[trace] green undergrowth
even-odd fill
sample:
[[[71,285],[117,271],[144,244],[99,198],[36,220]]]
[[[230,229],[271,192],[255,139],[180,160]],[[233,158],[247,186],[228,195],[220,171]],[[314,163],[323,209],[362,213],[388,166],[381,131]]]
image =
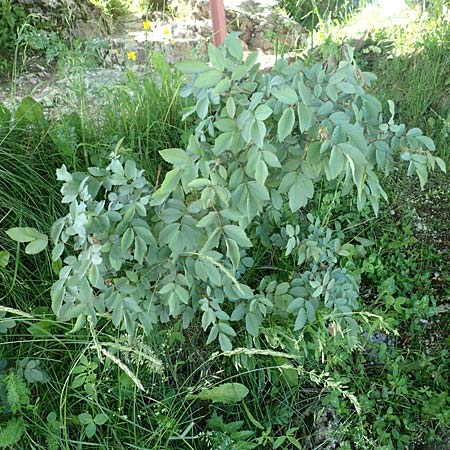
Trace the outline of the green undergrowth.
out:
[[[448,312],[440,312],[449,295],[448,276],[442,269],[448,249],[417,224],[422,204],[419,199],[449,204],[447,175],[430,174],[429,183],[422,192],[417,181],[407,178],[404,168],[396,170],[382,183],[390,202],[381,201],[378,216],[367,206],[358,210],[354,196],[341,196],[337,187],[325,181],[319,182],[307,210],[320,219],[320,226],[333,228],[334,235],[358,249],[339,262],[360,278],[360,309],[354,313],[361,327],[357,345],[350,346],[331,319],[317,327],[308,322],[301,330],[294,330],[288,316],[266,318],[256,337],[246,333],[247,324],[233,323],[236,330],[232,351],[221,351],[219,341],[205,346],[206,334],[199,322],[185,330],[175,318],[155,326],[147,335],[139,328],[132,344],[125,330],[115,329],[106,315],[72,333],[75,321],[59,322],[51,308],[50,287],[58,277],[61,262],[52,262],[50,250],[33,256],[23,253],[23,244],[16,244],[3,232],[13,227],[32,227],[46,235],[53,222],[68,211],[61,203],[60,185],[54,172],[64,163],[70,172],[83,172],[92,165],[104,166],[114,148],[143,168],[151,186],[161,186],[170,165],[160,157],[159,149],[185,146],[195,121],[182,122],[180,113],[187,101],[179,96],[182,77],[171,72],[158,55],[154,57],[152,74],[142,79],[130,70],[125,80],[99,93],[97,103],[88,102],[84,85],[74,86],[76,109],[51,120],[30,98],[8,117],[4,108],[0,112],[0,251],[9,253],[9,262],[0,252],[0,294],[0,448],[56,450],[95,448],[116,450],[127,449],[300,449],[327,448],[392,450],[415,447],[444,435],[449,422],[448,364]],[[260,245],[249,250],[254,264],[239,268],[242,282],[251,284],[269,274],[286,283],[297,269],[296,258],[284,254],[282,247]],[[417,126],[418,112],[409,116],[400,98],[400,119]],[[426,225],[434,231],[440,231],[439,216]],[[448,152],[436,149],[448,163]]]
[[[379,79],[374,86],[374,93],[386,104],[387,99],[392,99],[398,106],[398,113],[406,123],[421,127],[433,138],[441,155],[449,155],[449,145],[450,75],[449,71],[450,29],[448,15],[421,15],[407,8],[396,15],[376,18],[381,10],[363,10],[355,14],[346,21],[337,22],[332,25],[323,25],[316,34],[316,57],[325,58],[332,62],[342,51],[342,42],[348,42],[355,47],[355,56],[361,68],[375,73]]]

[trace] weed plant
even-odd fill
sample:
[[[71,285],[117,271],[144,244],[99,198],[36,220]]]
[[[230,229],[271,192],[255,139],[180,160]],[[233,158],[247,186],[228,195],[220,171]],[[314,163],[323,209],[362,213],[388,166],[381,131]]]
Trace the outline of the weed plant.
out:
[[[393,204],[382,204],[377,218],[366,208],[356,213],[354,197],[341,197],[325,183],[317,187],[310,210],[322,220],[322,226],[332,226],[362,250],[342,260],[362,279],[362,317],[368,321],[361,345],[352,348],[328,327],[318,331],[307,325],[300,335],[274,319],[265,322],[259,337],[248,337],[239,327],[234,350],[223,353],[216,344],[204,347],[204,332],[199,326],[184,330],[175,322],[155,326],[149,337],[138,334],[134,346],[130,346],[125,335],[105,323],[96,329],[89,326],[72,335],[71,324],[58,322],[50,308],[50,286],[59,270],[47,253],[31,257],[22,253],[3,231],[14,226],[31,226],[45,233],[57,217],[63,216],[55,171],[63,163],[72,171],[85,171],[88,166],[102,162],[122,137],[125,150],[143,166],[152,184],[161,183],[166,168],[157,151],[167,147],[184,147],[184,138],[191,125],[181,123],[179,112],[185,104],[178,94],[181,79],[156,57],[152,63],[156,72],[143,79],[130,70],[126,80],[107,90],[90,110],[80,89],[78,101],[87,107],[50,121],[37,114],[0,129],[0,249],[12,254],[7,268],[0,268],[0,307],[18,310],[0,319],[0,381],[0,449],[10,447],[19,450],[98,449],[176,450],[333,448],[394,450],[436,439],[448,429],[450,403],[446,376],[450,371],[448,353],[448,321],[438,326],[434,322],[443,294],[435,291],[432,284],[433,269],[440,266],[433,247],[418,240],[413,224],[416,218],[401,194],[412,190],[403,173],[394,173],[386,190]],[[255,266],[244,274],[244,281],[249,283],[269,270],[286,273],[295,271],[295,262],[272,249],[259,248],[252,254]],[[198,393],[225,383],[240,383],[250,391],[244,400],[231,404],[205,402],[194,397]],[[433,343],[428,339],[437,332],[442,333]]]

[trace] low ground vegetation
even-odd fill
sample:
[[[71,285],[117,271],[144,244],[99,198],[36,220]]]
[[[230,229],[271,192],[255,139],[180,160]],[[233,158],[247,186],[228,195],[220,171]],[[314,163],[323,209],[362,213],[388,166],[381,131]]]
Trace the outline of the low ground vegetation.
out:
[[[207,63],[189,60],[172,71],[158,53],[151,56],[148,73],[136,73],[129,64],[126,78],[98,92],[95,108],[86,99],[82,64],[74,63],[73,110],[54,116],[29,97],[10,109],[0,105],[0,297],[0,448],[29,449],[277,449],[413,449],[445,438],[450,420],[448,384],[449,364],[449,191],[445,165],[449,157],[445,102],[448,26],[444,21],[433,28],[424,21],[410,48],[389,29],[372,34],[356,52],[329,39],[293,66],[281,60],[270,73],[260,73],[252,55],[245,58],[234,35],[220,51],[210,46]],[[419,61],[434,62],[432,85]],[[390,59],[374,57],[374,47],[385,53]]]

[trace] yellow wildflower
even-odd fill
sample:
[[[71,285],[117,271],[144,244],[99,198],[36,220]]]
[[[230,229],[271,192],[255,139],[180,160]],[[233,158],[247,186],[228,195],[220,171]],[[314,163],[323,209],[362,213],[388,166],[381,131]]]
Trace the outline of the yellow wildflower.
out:
[[[171,34],[171,32],[169,28],[169,26],[168,28],[167,26],[163,28],[162,33],[167,36]]]
[[[137,56],[135,51],[131,51],[127,53],[127,56],[129,60],[137,61],[136,60]]]
[[[147,31],[151,29],[151,22],[149,20],[145,20],[143,23],[143,29]]]

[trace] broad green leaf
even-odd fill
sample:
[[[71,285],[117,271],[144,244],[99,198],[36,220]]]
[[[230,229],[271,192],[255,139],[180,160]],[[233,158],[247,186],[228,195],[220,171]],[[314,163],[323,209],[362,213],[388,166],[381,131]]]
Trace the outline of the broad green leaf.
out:
[[[240,383],[227,383],[208,389],[203,390],[199,393],[194,395],[189,395],[187,399],[209,400],[215,403],[233,404],[241,401],[248,395],[249,391],[247,387]]]
[[[179,148],[170,148],[159,151],[162,158],[169,163],[175,165],[183,165],[190,162],[190,159],[187,153],[183,150]]]
[[[224,75],[220,72],[215,70],[210,70],[210,71],[202,73],[198,76],[194,83],[194,86],[198,88],[209,88],[214,87],[222,80],[223,76]]]
[[[314,124],[314,119],[311,108],[302,103],[299,103],[298,106],[299,126],[300,130],[302,133],[307,130],[311,128]]]
[[[256,316],[251,312],[247,312],[246,317],[246,329],[249,334],[256,337],[259,333],[259,327],[260,325],[258,320]]]
[[[286,86],[285,87],[279,88],[275,88],[272,90],[272,94],[280,101],[285,104],[290,105],[296,104],[298,101],[298,96],[294,89],[290,87]]]
[[[230,118],[222,118],[224,119],[219,119],[215,121],[214,125],[219,131],[226,132],[231,132],[235,131],[237,127],[236,122],[236,121]]]
[[[232,119],[234,118],[236,111],[236,106],[233,97],[230,96],[227,100],[226,105],[226,109],[228,116]]]
[[[9,127],[11,118],[11,114],[8,108],[2,103],[0,103],[0,127]]]
[[[33,124],[34,125],[43,126],[46,122],[42,105],[40,104],[30,97],[25,97],[20,104],[15,114],[15,121],[18,122],[24,120]]]
[[[220,332],[232,337],[236,336],[236,332],[234,330],[230,325],[225,322],[219,322],[218,325]]]
[[[105,424],[108,420],[109,419],[107,415],[103,413],[98,413],[94,418],[94,420],[93,420],[95,424],[100,426],[101,425]]]
[[[208,96],[203,96],[205,97],[199,97],[196,104],[196,109],[198,116],[202,119],[203,119],[207,116],[209,108],[209,100]]]
[[[442,172],[443,171],[445,174],[446,170],[446,165],[445,161],[438,157],[436,157],[435,160]]]
[[[164,201],[170,193],[176,189],[181,178],[182,173],[180,168],[174,168],[166,174],[165,178],[160,188],[156,191],[150,204],[151,206],[155,206],[159,205],[164,202]]]
[[[418,140],[426,146],[429,150],[433,151],[435,150],[435,146],[433,140],[427,136],[421,135],[422,136],[417,136],[416,139]]]
[[[255,119],[260,120],[262,121],[267,119],[273,113],[272,109],[268,106],[264,104],[262,104],[257,107],[254,112]]]
[[[216,94],[221,94],[229,90],[231,86],[231,81],[229,78],[225,78],[218,82],[218,83],[214,89],[213,92]]]
[[[41,233],[34,228],[26,227],[17,227],[6,230],[6,234],[12,239],[17,242],[21,242],[22,243],[26,242],[30,242],[37,239],[43,240],[48,239],[46,235]]]
[[[244,230],[239,227],[235,225],[225,225],[224,227],[224,231],[227,236],[235,241],[239,246],[247,248],[252,246],[252,242],[248,238]]]
[[[329,165],[329,172],[330,176],[329,179],[332,180],[344,172],[346,163],[346,159],[344,155],[338,146],[333,146],[330,156]]]
[[[93,422],[92,422],[88,424],[85,429],[86,437],[91,438],[94,436],[97,430],[97,427],[95,423]]]
[[[2,268],[6,267],[9,261],[10,255],[7,251],[0,251],[0,268]]]
[[[268,175],[268,169],[266,164],[263,160],[259,159],[256,165],[255,172],[255,178],[259,183],[264,184]]]
[[[264,150],[262,153],[263,158],[266,163],[271,167],[279,168],[282,166],[281,165],[276,154],[271,152],[272,151]]]
[[[231,79],[234,81],[238,81],[242,79],[248,72],[248,68],[246,65],[242,65],[240,66],[239,66],[233,71],[231,75]]]
[[[288,193],[289,199],[289,205],[292,212],[296,211],[300,208],[306,206],[308,199],[313,197],[314,190],[314,186],[312,182],[308,177],[301,173],[299,173],[296,178]]]
[[[25,248],[25,253],[31,255],[37,254],[44,250],[47,247],[48,243],[48,239],[45,235],[45,239],[37,239],[30,242],[28,244]]]
[[[223,333],[220,333],[219,336],[219,340],[220,346],[222,351],[228,351],[232,350],[232,345],[231,341],[227,335]],[[223,401],[223,403],[228,403],[224,401]]]
[[[227,251],[227,256],[230,260],[232,263],[235,270],[238,268],[240,261],[240,254],[239,247],[235,240],[228,238],[225,239]]]
[[[132,244],[134,240],[134,233],[133,229],[130,228],[126,230],[126,231],[122,237],[121,242],[121,247],[122,251],[125,251],[129,249]]]
[[[225,45],[227,49],[231,56],[232,56],[240,62],[242,62],[243,58],[243,53],[242,46],[236,34],[229,34],[225,40]]]
[[[195,60],[184,60],[186,61],[176,62],[175,67],[183,73],[188,74],[193,74],[205,72],[210,70],[210,69],[207,63],[201,61]]]
[[[284,109],[284,111],[278,123],[278,141],[283,142],[286,137],[290,135],[293,129],[295,122],[295,116],[294,111],[290,108]]]
[[[305,326],[307,318],[306,312],[305,308],[301,307],[299,311],[295,322],[294,331],[300,330]]]
[[[264,142],[266,135],[266,127],[263,121],[257,120],[255,120],[251,128],[251,137],[254,143],[260,148],[262,148],[264,144]]]
[[[224,57],[221,49],[210,43],[209,42],[208,49],[208,53],[210,61],[214,68],[220,72],[223,72],[225,68],[225,59]]]
[[[92,422],[92,418],[91,414],[87,413],[82,413],[78,415],[78,418],[81,424],[86,425]]]

